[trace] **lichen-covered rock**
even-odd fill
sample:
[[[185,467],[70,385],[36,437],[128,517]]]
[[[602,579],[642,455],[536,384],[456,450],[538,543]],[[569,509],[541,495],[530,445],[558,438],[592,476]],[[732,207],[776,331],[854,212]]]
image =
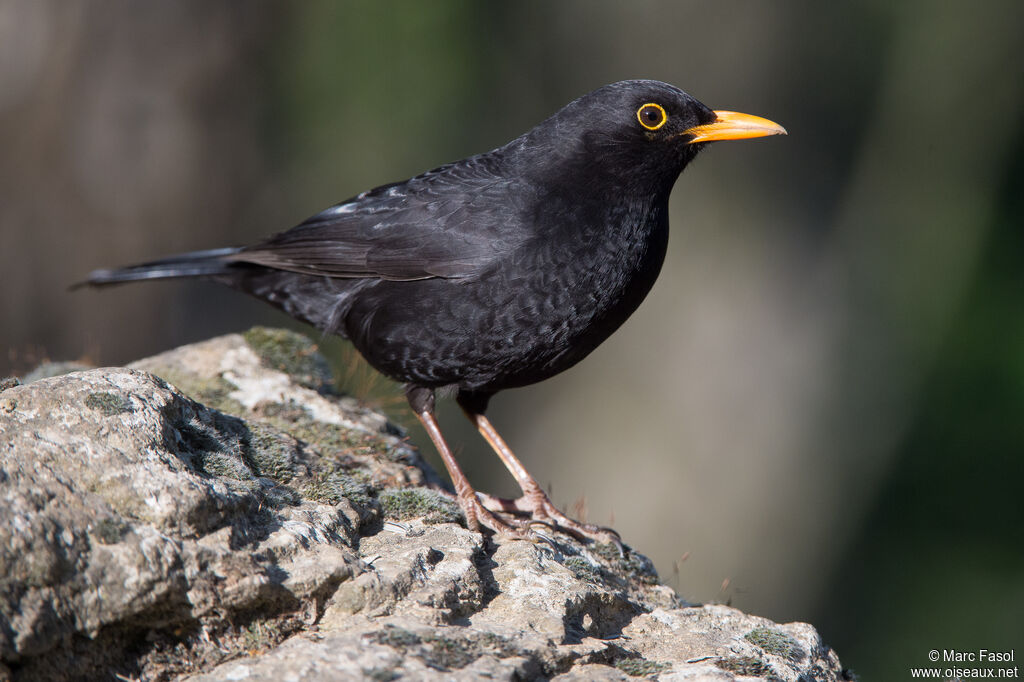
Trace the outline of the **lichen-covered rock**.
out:
[[[492,542],[464,528],[458,506],[393,425],[353,400],[333,394],[326,365],[308,339],[282,330],[257,329],[170,351],[125,368],[79,371],[0,386],[0,680],[194,679],[198,680],[538,678],[577,679],[714,679],[843,680],[837,657],[807,624],[778,625],[722,606],[689,607],[662,585],[645,557],[553,533],[537,541]]]

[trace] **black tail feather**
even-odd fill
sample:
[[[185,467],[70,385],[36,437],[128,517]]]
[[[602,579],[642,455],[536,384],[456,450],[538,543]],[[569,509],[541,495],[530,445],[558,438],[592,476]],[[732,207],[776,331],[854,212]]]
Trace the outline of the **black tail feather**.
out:
[[[331,278],[324,275],[303,274],[245,262],[238,262],[231,257],[242,248],[222,248],[186,253],[127,267],[94,271],[83,281],[75,284],[70,288],[101,287],[138,281],[198,277],[244,292],[267,302],[299,320],[305,321],[322,330],[344,336],[344,330],[339,322],[352,303],[352,297],[367,286],[379,280],[368,278]]]
[[[122,268],[94,270],[84,281],[73,284],[70,289],[77,289],[84,286],[92,286],[99,287],[127,282],[188,277],[206,277],[227,274],[232,268],[232,263],[224,258],[240,251],[240,248],[221,248],[187,253]]]

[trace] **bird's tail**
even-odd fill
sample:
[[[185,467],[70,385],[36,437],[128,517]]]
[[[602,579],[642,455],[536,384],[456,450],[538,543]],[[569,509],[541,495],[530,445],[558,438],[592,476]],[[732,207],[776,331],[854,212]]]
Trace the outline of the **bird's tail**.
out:
[[[233,269],[232,264],[226,257],[239,252],[242,248],[223,248],[210,250],[191,252],[127,267],[111,269],[101,269],[91,272],[85,280],[72,285],[72,289],[88,286],[99,287],[128,282],[188,277],[211,277],[227,274]]]

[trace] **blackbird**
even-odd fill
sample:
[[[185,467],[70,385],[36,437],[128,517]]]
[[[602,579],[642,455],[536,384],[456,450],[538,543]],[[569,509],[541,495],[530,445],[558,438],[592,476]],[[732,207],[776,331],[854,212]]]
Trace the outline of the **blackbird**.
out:
[[[653,80],[630,80],[604,86],[575,100],[525,134],[492,151],[447,164],[410,179],[372,189],[326,209],[297,226],[251,246],[193,252],[129,267],[93,271],[83,284],[100,286],[131,281],[189,277],[211,280],[255,296],[324,331],[349,339],[374,368],[405,385],[406,398],[445,462],[470,529],[484,527],[511,537],[534,537],[530,523],[540,523],[582,537],[615,541],[614,531],[573,520],[558,510],[484,415],[490,399],[499,390],[540,382],[576,364],[615,331],[640,304],[656,280],[665,255],[668,236],[668,196],[679,174],[708,142],[786,134],[780,125],[762,118],[728,111],[714,111],[674,86]],[[460,469],[435,420],[435,394],[451,394],[517,480],[524,495],[515,501],[477,493]]]

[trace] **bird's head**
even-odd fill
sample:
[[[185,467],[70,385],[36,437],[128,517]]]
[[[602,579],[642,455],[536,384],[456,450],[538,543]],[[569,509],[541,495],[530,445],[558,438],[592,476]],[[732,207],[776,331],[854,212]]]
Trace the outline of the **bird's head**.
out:
[[[787,133],[780,125],[760,117],[728,111],[714,111],[678,88],[660,81],[630,80],[607,85],[577,99],[526,135],[533,150],[546,149],[549,161],[547,168],[555,173],[587,177],[603,185],[600,179],[607,180],[624,189],[634,188],[643,192],[667,193],[684,167],[707,142],[743,139]]]

